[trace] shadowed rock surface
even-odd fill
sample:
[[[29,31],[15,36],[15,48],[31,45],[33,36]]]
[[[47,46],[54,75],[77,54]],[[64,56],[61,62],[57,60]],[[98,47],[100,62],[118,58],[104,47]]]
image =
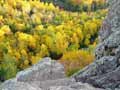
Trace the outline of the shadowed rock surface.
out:
[[[99,45],[97,47],[95,52],[96,60],[91,64],[85,68],[74,75],[73,76],[76,80],[76,81],[80,82],[79,81],[84,83],[88,83],[96,87],[97,87],[109,90],[120,90],[120,0],[108,0],[108,2],[110,5],[110,7],[108,15],[103,23],[103,25],[99,33],[100,41],[101,41]]]

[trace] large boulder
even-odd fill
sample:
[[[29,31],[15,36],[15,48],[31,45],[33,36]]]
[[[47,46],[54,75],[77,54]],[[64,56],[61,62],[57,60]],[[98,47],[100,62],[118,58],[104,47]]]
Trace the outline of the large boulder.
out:
[[[79,82],[88,83],[94,86],[95,87],[97,87],[110,90],[120,90],[120,77],[119,79],[120,73],[120,0],[108,0],[110,7],[108,15],[103,23],[103,25],[101,29],[99,35],[101,43],[97,46],[95,53],[96,59],[93,63],[89,65],[85,68],[74,75],[71,77],[73,77]]]
[[[33,66],[18,73],[16,77],[13,79],[6,81],[0,86],[0,90],[100,90],[102,89],[95,88],[87,84],[79,83],[81,82],[75,82],[77,81],[73,78],[69,78],[65,77],[64,67],[59,63],[56,61],[54,61],[49,58],[45,58],[43,59],[37,64],[36,64]]]
[[[65,75],[64,68],[61,64],[54,60],[52,60],[49,58],[45,58],[43,59],[37,64],[33,65],[33,66],[18,73],[16,77],[18,81],[26,82],[33,81],[39,81],[52,80],[61,78],[65,78]]]

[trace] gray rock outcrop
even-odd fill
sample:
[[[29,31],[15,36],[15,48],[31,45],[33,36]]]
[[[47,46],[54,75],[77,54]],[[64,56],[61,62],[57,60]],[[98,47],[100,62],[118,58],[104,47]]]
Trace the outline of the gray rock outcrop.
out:
[[[79,81],[84,83],[88,83],[94,86],[95,87],[97,87],[110,90],[120,90],[120,0],[108,0],[108,2],[110,5],[110,7],[108,15],[103,23],[103,25],[101,29],[99,34],[100,40],[101,41],[99,45],[97,47],[95,52],[96,60],[91,64],[85,68],[74,75],[73,76],[76,80],[76,81],[80,82]]]
[[[100,90],[102,89],[95,88],[87,84],[79,83],[81,82],[76,82],[74,78],[69,78],[65,77],[64,67],[61,64],[54,60],[52,60],[49,58],[45,58],[43,59],[37,64],[36,64],[33,66],[18,73],[14,79],[9,80],[5,82],[0,86],[0,90]]]
[[[52,80],[61,78],[65,78],[65,75],[64,68],[61,64],[56,62],[55,60],[51,60],[50,58],[45,58],[42,60],[37,64],[36,64],[29,68],[24,70],[24,71],[19,72],[16,77],[18,81],[22,81],[26,82],[33,81],[39,81]]]

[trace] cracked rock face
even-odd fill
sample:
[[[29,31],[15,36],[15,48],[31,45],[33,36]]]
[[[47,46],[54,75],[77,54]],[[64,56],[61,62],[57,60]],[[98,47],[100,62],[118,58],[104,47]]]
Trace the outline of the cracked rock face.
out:
[[[108,0],[108,2],[110,5],[110,7],[108,15],[103,23],[103,25],[100,32],[99,33],[100,41],[101,41],[99,45],[97,47],[95,52],[96,60],[91,64],[85,68],[74,75],[73,76],[78,82],[80,81],[84,83],[88,83],[96,87],[97,87],[110,90],[120,90],[120,0]]]
[[[91,86],[88,84],[84,84],[80,82],[76,82],[74,78],[69,78],[65,77],[64,67],[61,64],[54,60],[52,60],[49,58],[45,58],[42,60],[37,64],[29,68],[24,70],[24,71],[19,72],[14,79],[9,80],[5,82],[0,86],[0,90],[100,90],[102,89],[95,88]]]

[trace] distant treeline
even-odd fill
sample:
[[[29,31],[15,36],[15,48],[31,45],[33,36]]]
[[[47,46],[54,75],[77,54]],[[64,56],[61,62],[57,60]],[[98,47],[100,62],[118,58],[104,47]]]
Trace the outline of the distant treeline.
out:
[[[88,12],[86,11],[95,11],[99,9],[104,9],[108,7],[108,4],[106,4],[106,0],[42,0],[40,1],[51,3],[51,2],[55,5],[60,7],[62,9],[70,11],[80,11],[80,12],[84,11]]]

